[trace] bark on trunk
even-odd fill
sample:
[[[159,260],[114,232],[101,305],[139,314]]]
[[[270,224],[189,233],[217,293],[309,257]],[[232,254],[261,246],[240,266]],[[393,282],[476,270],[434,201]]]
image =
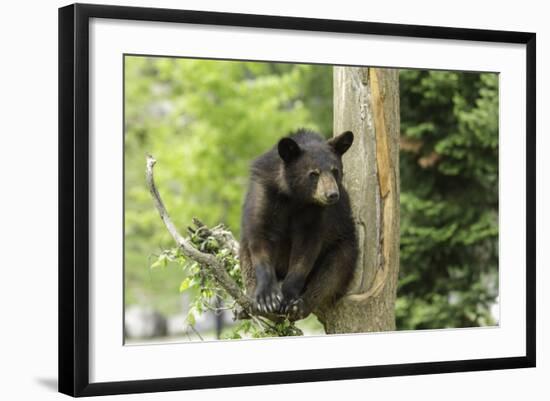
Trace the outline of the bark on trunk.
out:
[[[350,130],[355,134],[354,144],[344,156],[344,183],[350,195],[358,236],[359,256],[354,277],[347,295],[333,307],[314,311],[324,325],[327,333],[344,333],[395,330],[395,309],[396,288],[399,265],[399,92],[398,70],[390,69],[347,67],[334,67],[334,135]]]

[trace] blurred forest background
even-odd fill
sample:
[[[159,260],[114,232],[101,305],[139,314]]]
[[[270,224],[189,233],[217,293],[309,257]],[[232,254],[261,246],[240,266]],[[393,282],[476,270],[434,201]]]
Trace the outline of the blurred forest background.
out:
[[[208,225],[223,223],[239,236],[240,210],[247,184],[248,166],[251,160],[275,144],[279,138],[300,127],[315,129],[327,136],[332,136],[332,66],[125,56],[125,331],[128,339],[164,336],[178,338],[184,335],[190,339],[223,337],[224,326],[231,324],[231,316],[202,316],[190,333],[188,322],[189,296],[185,274],[180,265],[158,257],[164,249],[175,246],[154,208],[144,180],[145,155],[150,152],[158,161],[156,181],[169,212],[182,233],[195,215]],[[401,177],[401,232],[400,269],[396,308],[397,328],[403,330],[468,327],[498,324],[498,74],[416,70],[400,70],[401,127],[400,173]],[[307,334],[323,333],[320,324],[312,316],[300,324]]]

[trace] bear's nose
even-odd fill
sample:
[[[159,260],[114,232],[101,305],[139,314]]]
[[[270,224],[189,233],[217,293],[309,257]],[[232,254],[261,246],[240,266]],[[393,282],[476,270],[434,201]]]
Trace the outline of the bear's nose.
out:
[[[331,192],[327,194],[327,200],[331,202],[332,203],[336,202],[339,198],[339,193],[337,192]]]

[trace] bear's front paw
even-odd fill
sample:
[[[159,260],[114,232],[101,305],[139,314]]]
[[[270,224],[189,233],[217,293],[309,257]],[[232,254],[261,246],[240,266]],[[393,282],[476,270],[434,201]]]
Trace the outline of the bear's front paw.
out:
[[[263,287],[259,287],[256,289],[255,298],[256,304],[255,306],[257,311],[265,313],[278,313],[283,298],[281,291],[277,285],[273,283],[273,285]]]
[[[285,299],[281,305],[281,313],[287,316],[290,321],[294,321],[302,319],[306,317],[309,313],[306,306],[305,301],[301,298],[295,298],[297,299],[287,300]]]

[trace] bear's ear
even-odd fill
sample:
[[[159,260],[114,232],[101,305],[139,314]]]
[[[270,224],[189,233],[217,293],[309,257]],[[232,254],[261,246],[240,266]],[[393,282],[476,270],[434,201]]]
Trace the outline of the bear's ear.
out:
[[[349,149],[352,144],[354,139],[354,135],[351,131],[347,131],[327,141],[330,147],[331,146],[338,155],[342,155]]]
[[[285,137],[280,140],[278,144],[278,151],[281,158],[287,163],[291,162],[295,159],[301,154],[301,150],[298,144],[291,138]]]

